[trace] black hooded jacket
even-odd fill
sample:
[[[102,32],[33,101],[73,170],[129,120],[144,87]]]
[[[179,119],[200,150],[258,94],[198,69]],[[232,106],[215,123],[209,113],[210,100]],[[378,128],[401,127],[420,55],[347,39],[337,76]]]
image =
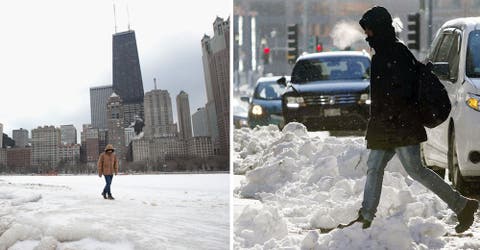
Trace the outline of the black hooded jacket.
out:
[[[371,82],[370,86],[371,100],[371,115],[368,124],[366,136],[367,144],[367,148],[374,149],[391,149],[397,147],[418,144],[427,139],[425,130],[419,119],[415,101],[418,88],[416,81],[416,75],[415,58],[405,45],[400,42],[396,39],[391,17],[387,10],[382,7],[374,7],[365,13],[359,23],[365,29],[367,28],[373,31],[373,36],[366,39],[375,51],[375,53],[372,58],[371,69]]]

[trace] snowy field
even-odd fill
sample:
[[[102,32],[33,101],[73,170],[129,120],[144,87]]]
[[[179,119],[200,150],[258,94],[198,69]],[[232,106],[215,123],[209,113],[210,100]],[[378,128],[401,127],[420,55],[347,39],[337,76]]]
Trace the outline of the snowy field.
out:
[[[104,200],[100,194],[104,184],[104,179],[97,176],[0,176],[0,249],[21,250],[35,249],[39,250],[108,249],[122,250],[137,249],[229,249],[229,174],[186,174],[184,175],[122,175],[114,176],[112,184],[112,193],[116,200]]]
[[[235,175],[234,204],[234,249],[410,249],[480,249],[480,222],[477,213],[476,221],[470,230],[460,236],[443,236],[447,233],[454,233],[454,227],[457,223],[455,214],[448,209],[447,205],[428,190],[407,176],[396,156],[392,159],[385,173],[381,199],[376,218],[369,229],[363,230],[359,222],[351,227],[322,234],[319,229],[334,227],[340,223],[346,223],[356,218],[361,205],[366,177],[368,151],[363,137],[334,137],[325,132],[309,133],[300,123],[290,123],[280,132],[276,126],[257,128],[253,130],[247,128],[234,130],[234,169]]]

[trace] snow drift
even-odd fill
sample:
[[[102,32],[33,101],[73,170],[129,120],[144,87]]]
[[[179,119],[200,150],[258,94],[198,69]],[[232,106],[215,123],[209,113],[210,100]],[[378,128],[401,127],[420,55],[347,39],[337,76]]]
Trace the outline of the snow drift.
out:
[[[396,156],[389,162],[384,177],[382,195],[376,216],[371,228],[362,231],[360,224],[342,230],[334,230],[327,234],[319,234],[319,228],[330,228],[342,223],[346,223],[356,218],[363,199],[363,191],[366,178],[368,151],[365,147],[365,139],[358,137],[331,138],[327,133],[309,133],[303,125],[298,123],[288,123],[281,132],[274,126],[235,130],[234,139],[234,170],[236,174],[245,174],[243,182],[234,191],[236,198],[252,198],[262,201],[263,207],[245,207],[234,223],[234,244],[236,249],[384,249],[435,249],[452,246],[449,238],[442,237],[447,231],[451,231],[456,222],[453,215],[445,203],[420,184],[408,177]]]

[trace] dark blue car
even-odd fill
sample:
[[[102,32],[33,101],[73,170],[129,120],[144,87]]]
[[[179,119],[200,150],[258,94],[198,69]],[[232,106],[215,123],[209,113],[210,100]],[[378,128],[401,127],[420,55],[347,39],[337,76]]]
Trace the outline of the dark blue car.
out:
[[[343,51],[341,52],[327,52],[305,55],[298,58],[291,75],[291,83],[287,85],[288,81],[282,80],[278,83],[289,86],[282,98],[283,116],[286,123],[293,121],[303,123],[309,130],[348,131],[365,131],[369,115],[370,103],[369,85],[370,79],[370,56],[365,52]]]
[[[249,100],[248,123],[251,128],[253,128],[258,125],[261,126],[272,124],[282,127],[284,123],[282,112],[282,96],[285,90],[285,87],[278,84],[276,81],[282,77],[280,76],[272,77],[262,77],[258,79],[252,98]]]

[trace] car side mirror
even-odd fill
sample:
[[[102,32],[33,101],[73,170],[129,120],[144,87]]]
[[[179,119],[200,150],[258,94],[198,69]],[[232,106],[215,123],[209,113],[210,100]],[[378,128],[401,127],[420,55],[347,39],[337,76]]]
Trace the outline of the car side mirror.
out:
[[[448,62],[434,62],[431,68],[433,72],[439,78],[445,80],[449,80],[450,78],[450,71]]]
[[[285,87],[287,86],[287,81],[285,77],[282,77],[277,80],[277,84],[281,85]]]
[[[239,98],[241,99],[239,100],[246,102],[250,102],[250,98],[247,96],[243,96]]]

